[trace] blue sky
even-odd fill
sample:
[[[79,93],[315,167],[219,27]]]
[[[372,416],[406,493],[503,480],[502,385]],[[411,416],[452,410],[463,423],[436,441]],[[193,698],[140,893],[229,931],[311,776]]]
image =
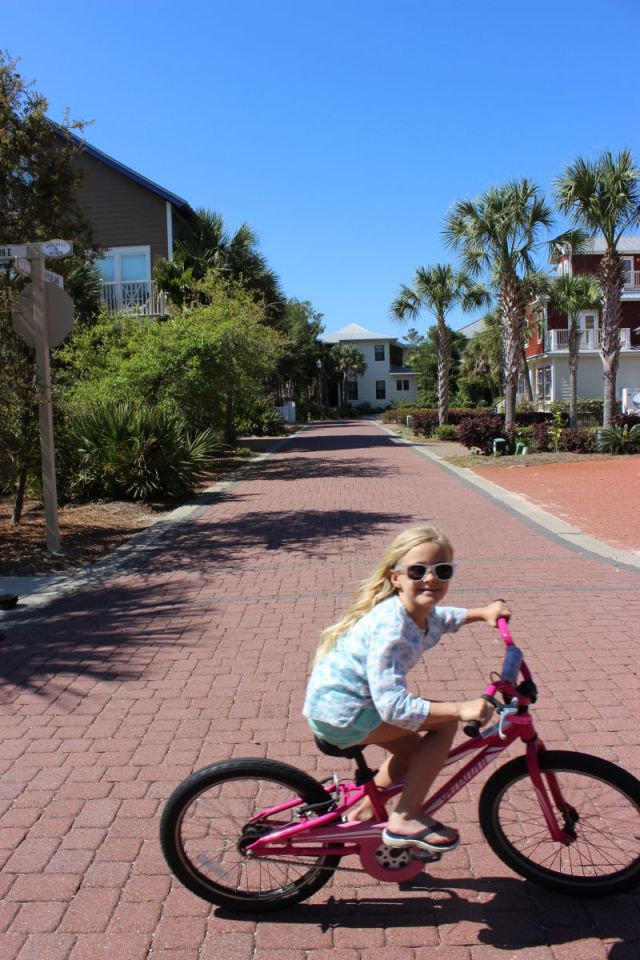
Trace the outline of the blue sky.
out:
[[[49,100],[51,117],[93,120],[85,135],[94,145],[197,206],[219,210],[232,230],[247,220],[258,233],[262,250],[280,277],[287,296],[310,300],[330,332],[350,322],[399,336],[403,329],[389,318],[389,303],[419,265],[456,260],[441,240],[442,223],[452,203],[514,177],[528,176],[547,191],[566,163],[628,146],[640,163],[640,92],[637,37],[640,33],[640,4],[635,0],[457,0],[217,0],[143,0],[102,4],[63,0],[52,6],[35,0],[27,11],[17,3],[3,5],[0,46],[21,61],[19,71]],[[472,318],[453,316],[456,327]]]

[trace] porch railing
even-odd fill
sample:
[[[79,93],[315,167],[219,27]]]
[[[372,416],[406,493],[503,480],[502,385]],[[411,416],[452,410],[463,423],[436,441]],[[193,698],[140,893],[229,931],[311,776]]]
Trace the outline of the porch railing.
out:
[[[624,287],[625,290],[640,290],[640,271],[634,271],[630,271],[627,275],[629,279],[625,280]]]
[[[161,316],[166,314],[166,297],[164,293],[158,290],[155,281],[125,281],[121,282],[104,282],[101,286],[101,305],[110,312],[123,312],[136,315],[147,316]]]
[[[565,329],[546,331],[544,341],[544,348],[546,353],[563,352],[568,350],[569,331]],[[579,338],[579,347],[580,351],[599,350],[601,343],[601,333],[597,330],[581,330]],[[630,328],[620,328],[620,345],[622,349],[631,349]]]

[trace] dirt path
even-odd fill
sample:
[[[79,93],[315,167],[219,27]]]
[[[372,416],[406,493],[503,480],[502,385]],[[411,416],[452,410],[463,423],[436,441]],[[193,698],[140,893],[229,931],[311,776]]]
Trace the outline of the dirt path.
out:
[[[564,463],[551,463],[529,466],[525,469],[516,466],[473,468],[473,472],[508,490],[522,495],[543,509],[564,520],[588,534],[613,546],[631,550],[640,550],[640,455],[604,460]]]

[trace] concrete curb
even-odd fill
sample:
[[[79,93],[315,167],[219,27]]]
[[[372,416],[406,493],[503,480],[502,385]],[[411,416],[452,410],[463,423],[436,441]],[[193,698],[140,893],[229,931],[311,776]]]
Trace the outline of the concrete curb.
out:
[[[394,438],[397,442],[412,447],[415,452],[431,460],[444,469],[454,474],[465,483],[478,489],[492,499],[500,501],[504,507],[516,513],[527,521],[539,527],[571,549],[620,565],[640,570],[640,552],[629,551],[614,547],[590,536],[537,506],[525,498],[475,474],[471,470],[451,464],[436,453],[397,434],[380,424],[376,424],[380,430]]]

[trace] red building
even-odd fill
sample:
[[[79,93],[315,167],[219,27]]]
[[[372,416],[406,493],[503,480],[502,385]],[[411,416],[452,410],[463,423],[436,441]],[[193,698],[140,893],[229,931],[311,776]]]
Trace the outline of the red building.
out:
[[[525,353],[535,399],[541,404],[553,401],[569,401],[568,336],[568,315],[553,311],[546,300],[541,300],[530,313],[530,326],[533,332],[526,346]],[[622,295],[622,315],[620,327],[620,352],[616,386],[617,399],[621,401],[640,392],[640,237],[622,237],[617,246],[625,267],[625,283]],[[587,398],[603,398],[603,375],[600,355],[601,325],[598,311],[581,311],[577,318],[580,331],[577,396]],[[606,245],[601,237],[591,241],[587,252],[578,256],[559,253],[550,260],[556,267],[558,276],[565,274],[596,274]]]

